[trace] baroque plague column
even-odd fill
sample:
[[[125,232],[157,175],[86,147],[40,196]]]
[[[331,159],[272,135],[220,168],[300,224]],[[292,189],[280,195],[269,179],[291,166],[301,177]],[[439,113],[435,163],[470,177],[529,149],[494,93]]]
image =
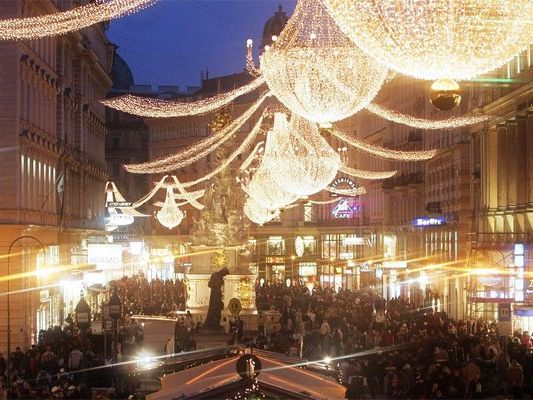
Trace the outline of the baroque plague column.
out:
[[[188,282],[188,291],[187,308],[202,314],[206,313],[209,302],[210,290],[207,286],[212,273],[226,267],[230,273],[224,277],[223,299],[224,307],[223,315],[229,315],[227,308],[230,299],[235,298],[240,300],[242,307],[242,314],[247,330],[257,314],[255,302],[255,284],[256,276],[250,273],[248,267],[247,252],[248,222],[242,215],[243,199],[235,188],[235,171],[229,168],[213,179],[207,188],[203,200],[206,207],[200,215],[200,219],[195,222],[192,234],[192,268],[187,276]],[[226,157],[227,148],[220,148],[216,153],[215,165],[223,161]]]

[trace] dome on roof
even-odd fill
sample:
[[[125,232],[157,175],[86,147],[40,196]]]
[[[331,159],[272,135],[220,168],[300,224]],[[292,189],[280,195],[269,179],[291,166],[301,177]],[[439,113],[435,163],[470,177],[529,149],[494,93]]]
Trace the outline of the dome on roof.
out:
[[[278,5],[278,11],[274,12],[274,16],[270,17],[265,24],[262,35],[261,50],[263,50],[266,45],[272,45],[272,36],[276,35],[277,36],[281,33],[285,26],[289,18],[283,10],[281,5]]]
[[[114,56],[111,74],[112,82],[113,82],[112,89],[127,90],[134,84],[134,80],[133,75],[130,68],[124,59],[115,51]]]

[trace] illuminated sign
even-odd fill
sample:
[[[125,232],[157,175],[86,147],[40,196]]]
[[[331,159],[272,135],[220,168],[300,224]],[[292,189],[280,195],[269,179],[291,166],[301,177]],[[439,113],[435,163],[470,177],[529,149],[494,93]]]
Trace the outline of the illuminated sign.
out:
[[[122,245],[118,244],[88,244],[88,263],[96,265],[97,269],[104,270],[122,269],[122,257],[123,249]]]
[[[356,245],[364,245],[366,242],[364,238],[362,237],[352,236],[348,236],[350,237],[345,237],[343,240],[343,245],[347,246]]]
[[[403,269],[407,268],[407,261],[385,261],[382,263],[382,267],[386,269]]]
[[[335,207],[333,208],[332,213],[333,216],[338,219],[350,219],[354,217],[354,215],[357,211],[357,207],[353,207],[349,204],[349,200],[346,198],[344,198],[337,202],[337,203]]]
[[[113,226],[124,226],[132,224],[134,221],[134,217],[130,215],[114,213],[115,214],[111,214],[109,220],[109,224]]]
[[[357,189],[357,185],[354,181],[349,178],[345,177],[339,177],[332,182],[330,186],[334,189],[343,190],[353,190]],[[339,194],[335,193],[330,193],[331,198],[332,197],[339,197]]]
[[[129,202],[124,202],[110,201],[112,202],[107,202],[107,207],[120,208],[127,207],[131,207],[133,203]]]
[[[413,221],[413,225],[419,227],[425,227],[442,226],[446,224],[446,218],[443,216],[437,216],[435,217],[419,217],[417,218]]]

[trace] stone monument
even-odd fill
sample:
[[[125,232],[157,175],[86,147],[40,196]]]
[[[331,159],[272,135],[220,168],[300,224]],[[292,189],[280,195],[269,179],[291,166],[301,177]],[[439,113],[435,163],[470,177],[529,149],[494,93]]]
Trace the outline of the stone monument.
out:
[[[229,272],[223,277],[224,284],[222,292],[223,316],[229,319],[233,317],[226,308],[231,298],[238,298],[243,305],[241,318],[245,323],[245,330],[256,330],[255,282],[256,276],[250,273],[248,266],[248,228],[249,222],[243,214],[243,207],[244,199],[237,189],[235,179],[237,172],[228,167],[210,181],[203,198],[206,207],[195,222],[191,237],[193,253],[199,253],[191,257],[192,265],[187,277],[188,283],[188,290],[187,309],[200,317],[207,316],[212,290],[210,282],[214,274],[224,268]],[[227,149],[222,145],[215,153],[215,166],[220,164],[227,156]]]

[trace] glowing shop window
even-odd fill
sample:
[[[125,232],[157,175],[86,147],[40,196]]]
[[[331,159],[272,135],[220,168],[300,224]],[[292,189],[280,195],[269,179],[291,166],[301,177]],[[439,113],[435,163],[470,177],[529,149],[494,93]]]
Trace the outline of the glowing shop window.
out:
[[[300,263],[299,266],[299,274],[301,277],[310,276],[316,276],[317,272],[317,264],[315,263]]]
[[[396,256],[396,236],[394,235],[384,235],[383,239],[384,251],[384,257],[387,258],[391,258]]]
[[[285,253],[285,240],[280,236],[270,236],[267,242],[267,254],[270,255],[284,255]]]

